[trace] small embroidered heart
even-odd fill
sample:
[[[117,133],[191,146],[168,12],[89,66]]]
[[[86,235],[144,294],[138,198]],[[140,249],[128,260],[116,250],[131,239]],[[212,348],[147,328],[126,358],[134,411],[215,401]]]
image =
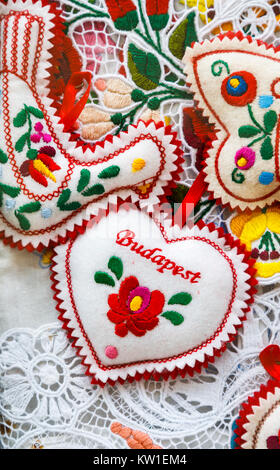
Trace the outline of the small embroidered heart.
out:
[[[176,226],[172,228],[168,222],[163,225],[156,219],[134,207],[129,209],[122,207],[100,218],[84,234],[64,245],[58,246],[55,251],[52,280],[60,318],[68,330],[94,382],[102,386],[106,383],[152,377],[156,378],[189,374],[198,371],[217,355],[225,349],[225,345],[234,338],[252,302],[255,284],[253,262],[238,241],[234,241],[232,237],[223,235],[223,231],[215,229],[214,225],[180,229]]]
[[[236,421],[236,427],[234,430],[236,444],[238,449],[280,449],[280,382],[275,380],[270,380],[266,385],[262,385],[260,389],[252,396],[250,396],[246,402],[242,404],[239,417]],[[279,355],[279,350],[276,354]]]
[[[209,126],[208,138],[212,141],[204,149],[204,165],[203,172],[208,189],[215,199],[221,200],[223,204],[229,204],[232,208],[249,209],[262,208],[280,199],[279,154],[279,95],[277,89],[279,82],[280,50],[260,41],[255,41],[249,36],[245,37],[240,32],[236,33],[229,32],[210,41],[206,40],[202,44],[194,43],[191,48],[187,48],[183,60],[188,83],[194,94],[194,99],[197,107],[215,128],[215,134]],[[264,76],[263,70],[267,71]]]

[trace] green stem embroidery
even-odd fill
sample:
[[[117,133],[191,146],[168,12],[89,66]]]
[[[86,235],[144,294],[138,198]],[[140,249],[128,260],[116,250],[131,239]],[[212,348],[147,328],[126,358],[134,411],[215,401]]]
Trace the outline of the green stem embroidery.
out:
[[[179,72],[182,78],[185,80],[185,77],[183,73],[183,70],[169,57],[160,49],[159,48],[152,40],[147,38],[139,29],[135,29],[135,33],[142,38],[142,40],[146,42],[148,44],[153,47],[153,48],[159,55],[165,59],[165,61]]]
[[[148,26],[144,16],[142,7],[141,0],[138,0],[138,6],[141,20],[144,27],[145,32],[147,37],[150,37],[150,34]]]
[[[18,152],[22,152],[26,144],[28,148],[27,154],[27,158],[32,159],[36,158],[37,154],[37,150],[31,148],[31,139],[32,125],[31,114],[38,119],[43,119],[44,116],[41,110],[32,106],[27,106],[25,103],[22,109],[21,109],[13,120],[13,125],[17,128],[23,127],[27,123],[28,127],[28,131],[21,135],[15,144],[15,148]]]
[[[273,235],[279,245],[280,245],[280,237],[277,235],[279,234],[273,233]]]
[[[258,142],[262,140],[267,136],[263,135],[257,138],[251,142],[246,145],[249,147],[251,147]]]
[[[27,214],[34,213],[39,211],[41,207],[41,203],[39,201],[35,201],[23,205],[18,208],[18,209],[14,211],[14,213],[19,222],[20,226],[22,230],[29,230],[31,226],[30,222],[27,218],[25,214]]]
[[[271,133],[268,133],[259,123],[254,116],[252,109],[252,107],[249,103],[248,105],[248,109],[249,115],[252,121],[263,133],[267,135],[271,135]]]
[[[264,245],[266,251],[270,251],[270,245],[273,252],[275,249],[275,245],[274,245],[271,233],[268,230],[262,237],[260,241],[259,247],[260,251]]]
[[[217,60],[212,64],[211,69],[212,75],[216,77],[221,75],[223,70],[223,67],[225,67],[228,75],[230,74],[230,70],[228,65],[225,61],[221,60]],[[217,66],[219,66],[218,69],[217,68]],[[217,70],[215,70],[216,68]]]
[[[156,36],[158,49],[161,51],[162,51],[161,44],[160,36],[159,31],[156,31]]]

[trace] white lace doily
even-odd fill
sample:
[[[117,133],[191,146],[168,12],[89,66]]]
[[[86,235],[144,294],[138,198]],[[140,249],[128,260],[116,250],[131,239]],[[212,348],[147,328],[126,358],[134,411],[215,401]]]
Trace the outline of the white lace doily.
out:
[[[190,378],[156,382],[152,380],[101,389],[91,384],[59,322],[52,322],[57,317],[49,289],[48,254],[40,255],[20,252],[1,246],[0,277],[3,294],[0,298],[0,328],[3,333],[0,339],[0,441],[3,448],[127,448],[127,442],[110,430],[111,424],[116,421],[135,430],[145,431],[157,445],[166,448],[229,448],[232,434],[231,427],[238,414],[240,404],[269,378],[259,363],[258,354],[269,343],[279,343],[280,322],[279,285],[266,285],[260,288],[255,304],[236,340],[217,361],[200,375]],[[72,38],[83,61],[84,68],[90,66],[95,78],[117,77],[120,66],[120,48],[125,50],[128,39],[139,47],[150,48],[133,30],[127,35],[114,29],[106,16],[96,19],[96,12],[106,13],[106,2],[102,0],[59,0],[68,29],[68,35]],[[227,29],[240,30],[278,46],[280,2],[276,0],[267,1],[229,0],[170,0],[171,6],[172,28],[191,9],[197,10],[197,25],[199,41]],[[197,173],[195,166],[195,153],[185,142],[182,127],[182,108],[192,102],[172,98],[162,102],[158,111],[173,124],[183,142],[186,157],[185,170],[182,183],[190,186]],[[203,219],[207,222],[213,222],[226,228],[229,211],[215,206]],[[111,116],[119,110],[107,108],[102,100],[102,93],[91,94],[91,101]],[[170,69],[177,72],[178,81],[172,84],[180,90],[185,89],[179,79],[184,79],[179,70],[169,63]],[[168,34],[161,37],[161,51],[167,54]],[[131,103],[120,111],[128,114],[136,103]],[[146,109],[140,108],[133,117],[134,122]],[[125,81],[134,88],[128,73]],[[93,29],[98,31],[93,39]],[[181,62],[174,60],[176,66]]]

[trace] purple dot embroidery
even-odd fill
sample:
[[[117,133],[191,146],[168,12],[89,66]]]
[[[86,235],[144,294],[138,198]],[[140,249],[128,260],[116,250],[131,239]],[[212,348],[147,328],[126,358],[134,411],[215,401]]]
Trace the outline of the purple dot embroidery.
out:
[[[127,302],[127,305],[131,313],[136,314],[143,312],[148,306],[150,302],[150,299],[151,295],[150,290],[146,287],[139,286],[130,292]],[[142,304],[140,308],[136,311],[131,311],[130,306],[132,299],[137,296],[140,296],[142,299]]]
[[[243,147],[237,151],[235,157],[235,163],[238,168],[242,170],[247,170],[253,166],[255,162],[255,153],[251,148],[247,147]],[[238,161],[242,158],[243,158],[247,160],[247,161],[246,165],[242,166],[238,165]]]
[[[268,437],[267,442],[267,448],[270,449],[280,449],[279,439],[277,435]]]

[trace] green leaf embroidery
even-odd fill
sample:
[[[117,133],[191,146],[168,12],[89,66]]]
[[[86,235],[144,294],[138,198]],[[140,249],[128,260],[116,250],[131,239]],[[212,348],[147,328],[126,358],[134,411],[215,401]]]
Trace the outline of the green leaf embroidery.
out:
[[[0,149],[0,163],[4,164],[7,163],[8,159],[8,157],[4,151]]]
[[[27,108],[30,113],[36,117],[40,119],[43,119],[44,117],[43,112],[40,110],[31,106],[27,106],[29,107]]]
[[[67,204],[67,202],[69,199],[71,195],[71,192],[69,188],[63,190],[57,202],[57,206],[58,206],[60,210],[65,211],[73,211],[79,209],[81,206],[82,205],[78,202],[77,201],[71,202]]]
[[[30,149],[28,150],[26,155],[28,159],[33,160],[37,157],[38,153],[39,152],[35,149]]]
[[[264,114],[264,126],[267,132],[271,132],[274,128],[277,122],[277,114],[275,111],[271,110]]]
[[[33,213],[39,211],[41,207],[41,203],[38,201],[34,201],[36,202],[31,202],[21,206],[18,208],[17,212],[22,213]]]
[[[116,165],[111,165],[113,166],[110,166],[101,171],[98,176],[99,178],[104,179],[110,178],[118,176],[118,175],[120,171],[120,167]]]
[[[274,150],[272,144],[271,139],[268,135],[263,142],[261,148],[260,152],[263,159],[265,160],[269,160],[273,157],[274,153]]]
[[[133,80],[137,86],[145,90],[151,90],[156,88],[159,84],[160,79],[161,75],[161,70],[160,65],[158,59],[154,55],[149,52],[147,53],[137,48],[134,44],[130,44],[128,50],[128,66]]]
[[[109,285],[113,287],[115,286],[115,282],[113,278],[108,274],[105,272],[99,271],[95,273],[94,278],[94,279],[96,283]]]
[[[115,19],[114,23],[116,28],[117,29],[121,31],[131,31],[135,29],[139,21],[137,11],[135,10],[131,10],[133,11],[129,11],[123,16],[121,16]]]
[[[245,126],[241,126],[238,131],[239,137],[243,138],[247,138],[252,137],[256,135],[262,131],[258,128],[250,125],[243,125]]]
[[[27,142],[29,134],[27,133],[25,133],[18,139],[15,145],[15,149],[19,152],[21,152],[22,151],[24,147]]]
[[[3,193],[7,194],[8,195],[12,198],[16,198],[19,194],[21,191],[22,190],[18,187],[14,187],[0,183],[0,187]]]
[[[123,264],[120,258],[115,256],[112,256],[109,260],[108,264],[108,268],[115,274],[118,280],[120,279],[123,273]]]
[[[74,211],[80,208],[81,206],[81,205],[78,201],[74,201],[59,207],[61,211]]]
[[[22,214],[17,211],[15,211],[15,215],[17,218],[19,222],[20,226],[23,230],[29,230],[30,226],[31,226],[29,220]]]
[[[0,207],[2,207],[3,201],[3,193],[1,189],[0,190]]]
[[[57,204],[59,208],[62,204],[63,206],[69,199],[71,195],[71,192],[69,188],[65,189],[64,189],[59,197]]]
[[[22,127],[26,122],[27,118],[27,114],[25,108],[23,108],[16,116],[13,120],[13,123],[15,127]]]
[[[191,12],[175,29],[172,33],[169,40],[169,49],[173,55],[177,58],[181,60],[183,57],[187,46],[191,46],[192,43],[198,41],[195,25],[195,12]]]
[[[77,190],[78,192],[82,192],[86,187],[89,183],[90,179],[90,171],[87,169],[82,169],[80,173],[80,178],[78,184]]]
[[[169,299],[168,303],[169,305],[178,304],[183,305],[187,305],[191,302],[192,298],[192,297],[189,293],[185,292],[181,292],[174,295]]]
[[[166,27],[167,24],[169,19],[169,15],[167,13],[163,14],[160,14],[159,13],[149,16],[149,20],[152,28],[154,31],[159,31]]]
[[[170,321],[171,321],[172,324],[176,326],[181,324],[184,320],[184,317],[179,313],[175,311],[166,311],[168,312],[164,312],[161,316],[162,316]]]
[[[242,184],[245,180],[245,176],[236,168],[235,168],[232,173],[231,178],[232,176],[232,181],[233,181],[238,184]]]
[[[103,185],[99,184],[95,184],[84,191],[83,190],[82,195],[86,197],[94,195],[100,195],[104,193],[105,191],[105,189]]]

